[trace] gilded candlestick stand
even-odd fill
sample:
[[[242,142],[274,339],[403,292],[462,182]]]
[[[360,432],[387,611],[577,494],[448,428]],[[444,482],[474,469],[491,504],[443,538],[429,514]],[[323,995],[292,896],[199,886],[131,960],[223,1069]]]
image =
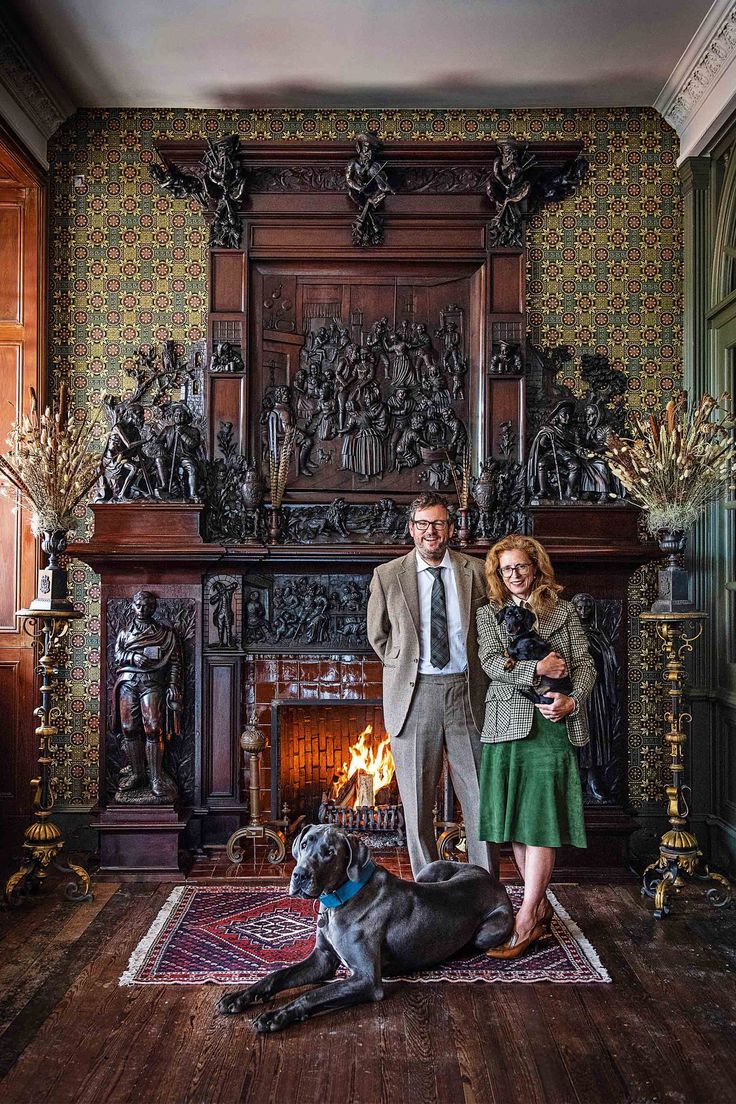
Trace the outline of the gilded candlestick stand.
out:
[[[715,907],[723,907],[732,900],[732,887],[723,875],[710,871],[698,846],[697,839],[688,828],[689,809],[683,793],[684,747],[687,737],[686,728],[693,716],[683,708],[683,689],[685,669],[684,657],[703,633],[706,612],[648,612],[641,614],[642,621],[654,624],[657,635],[664,645],[665,659],[663,681],[670,702],[664,718],[670,727],[664,738],[669,747],[672,781],[665,789],[668,802],[668,816],[670,827],[661,838],[658,859],[644,870],[641,895],[655,899],[654,917],[660,920],[670,912],[669,898],[691,880],[717,883],[706,891],[706,899]]]
[[[240,863],[244,857],[239,845],[240,841],[247,839],[258,840],[271,840],[271,845],[267,854],[267,861],[273,865],[284,861],[286,850],[286,839],[285,832],[261,822],[260,809],[260,774],[259,759],[266,742],[265,735],[253,724],[247,724],[240,738],[241,749],[249,756],[249,778],[250,812],[248,824],[236,830],[229,838],[226,847],[228,857],[232,863]]]
[[[57,858],[64,846],[61,829],[51,819],[54,800],[52,777],[52,743],[58,729],[54,722],[58,710],[53,707],[53,697],[60,678],[60,669],[57,664],[59,651],[73,620],[81,616],[70,604],[68,609],[45,610],[32,608],[20,610],[17,615],[23,620],[23,630],[35,640],[41,652],[39,663],[40,683],[40,704],[33,712],[40,722],[34,731],[39,740],[38,776],[30,782],[34,789],[34,822],[25,830],[23,848],[24,856],[21,867],[5,883],[5,896],[8,902],[18,904],[24,895],[40,888],[47,876],[51,865],[74,879],[66,885],[65,892],[68,899],[79,902],[94,899],[89,891],[90,879],[86,869],[73,863],[61,864]]]

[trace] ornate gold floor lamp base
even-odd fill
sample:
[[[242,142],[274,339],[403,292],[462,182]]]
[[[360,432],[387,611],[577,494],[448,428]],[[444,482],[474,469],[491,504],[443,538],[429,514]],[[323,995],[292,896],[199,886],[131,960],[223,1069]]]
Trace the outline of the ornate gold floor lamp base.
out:
[[[692,650],[692,645],[702,634],[707,613],[697,611],[691,612],[642,613],[641,620],[654,624],[658,637],[664,644],[665,660],[663,679],[669,702],[665,718],[670,727],[664,738],[670,749],[670,768],[673,780],[667,788],[669,830],[661,837],[658,859],[647,867],[643,874],[642,895],[655,900],[654,916],[659,920],[670,913],[669,899],[690,882],[715,883],[705,890],[707,900],[715,907],[725,907],[734,898],[731,884],[724,875],[711,871],[704,861],[695,836],[689,831],[687,821],[689,810],[683,792],[684,748],[687,738],[685,727],[692,719],[691,714],[683,709],[684,656]]]
[[[39,721],[35,733],[39,739],[38,776],[30,782],[34,790],[34,822],[25,830],[22,865],[5,883],[5,899],[12,904],[19,904],[27,894],[38,891],[47,877],[51,866],[73,877],[65,888],[66,897],[74,901],[92,900],[89,875],[83,867],[71,863],[63,864],[57,859],[64,846],[61,829],[50,819],[54,803],[51,746],[58,729],[53,721],[52,697],[61,673],[57,664],[58,650],[73,620],[81,615],[72,609],[43,611],[32,609],[19,610],[24,629],[39,645],[41,652],[39,667],[41,678],[40,692],[41,702],[34,712]]]

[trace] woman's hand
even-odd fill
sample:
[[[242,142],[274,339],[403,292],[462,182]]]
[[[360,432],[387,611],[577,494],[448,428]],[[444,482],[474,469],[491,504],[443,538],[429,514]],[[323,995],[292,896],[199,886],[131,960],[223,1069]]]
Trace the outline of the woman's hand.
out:
[[[576,702],[572,697],[555,691],[547,691],[544,696],[554,699],[553,704],[548,704],[540,703],[536,706],[540,711],[544,717],[551,721],[557,722],[563,719],[575,710]]]
[[[550,678],[563,678],[567,673],[567,668],[565,660],[557,653],[553,651],[541,660],[537,662],[535,673],[538,676],[546,676]]]

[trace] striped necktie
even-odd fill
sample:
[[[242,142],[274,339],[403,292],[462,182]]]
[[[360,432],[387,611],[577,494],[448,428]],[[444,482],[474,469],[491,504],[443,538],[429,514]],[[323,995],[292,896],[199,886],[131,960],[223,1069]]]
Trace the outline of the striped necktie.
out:
[[[441,575],[443,567],[428,567],[428,571],[434,576],[431,595],[430,661],[432,666],[440,670],[448,664],[450,657],[450,651],[448,631],[445,589]]]

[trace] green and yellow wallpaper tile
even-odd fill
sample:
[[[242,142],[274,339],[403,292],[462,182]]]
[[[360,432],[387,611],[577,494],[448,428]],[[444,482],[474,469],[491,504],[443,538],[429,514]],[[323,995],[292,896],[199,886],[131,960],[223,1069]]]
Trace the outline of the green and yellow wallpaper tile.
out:
[[[682,219],[675,133],[653,109],[633,109],[482,111],[274,111],[240,112],[155,109],[77,112],[56,134],[50,143],[50,372],[55,383],[67,379],[77,410],[98,411],[104,393],[125,390],[125,371],[137,346],[172,336],[186,345],[206,335],[207,277],[207,230],[197,205],[161,194],[148,176],[157,141],[238,134],[245,140],[344,140],[365,129],[386,140],[581,140],[592,167],[577,195],[534,216],[529,227],[528,313],[532,341],[544,344],[570,344],[579,353],[599,352],[628,373],[630,405],[656,409],[682,378]],[[58,802],[68,808],[86,808],[96,800],[99,733],[99,586],[97,576],[76,562],[69,573],[75,601],[87,616],[70,641],[65,709],[65,742],[57,755]],[[659,799],[661,792],[656,700],[651,694],[653,657],[634,623],[634,611],[650,598],[653,576],[651,566],[633,575],[630,588],[631,684],[629,695],[629,790],[635,808]],[[95,430],[101,439],[107,430],[101,421]],[[565,382],[576,384],[574,371]],[[82,516],[80,530],[90,525]]]

